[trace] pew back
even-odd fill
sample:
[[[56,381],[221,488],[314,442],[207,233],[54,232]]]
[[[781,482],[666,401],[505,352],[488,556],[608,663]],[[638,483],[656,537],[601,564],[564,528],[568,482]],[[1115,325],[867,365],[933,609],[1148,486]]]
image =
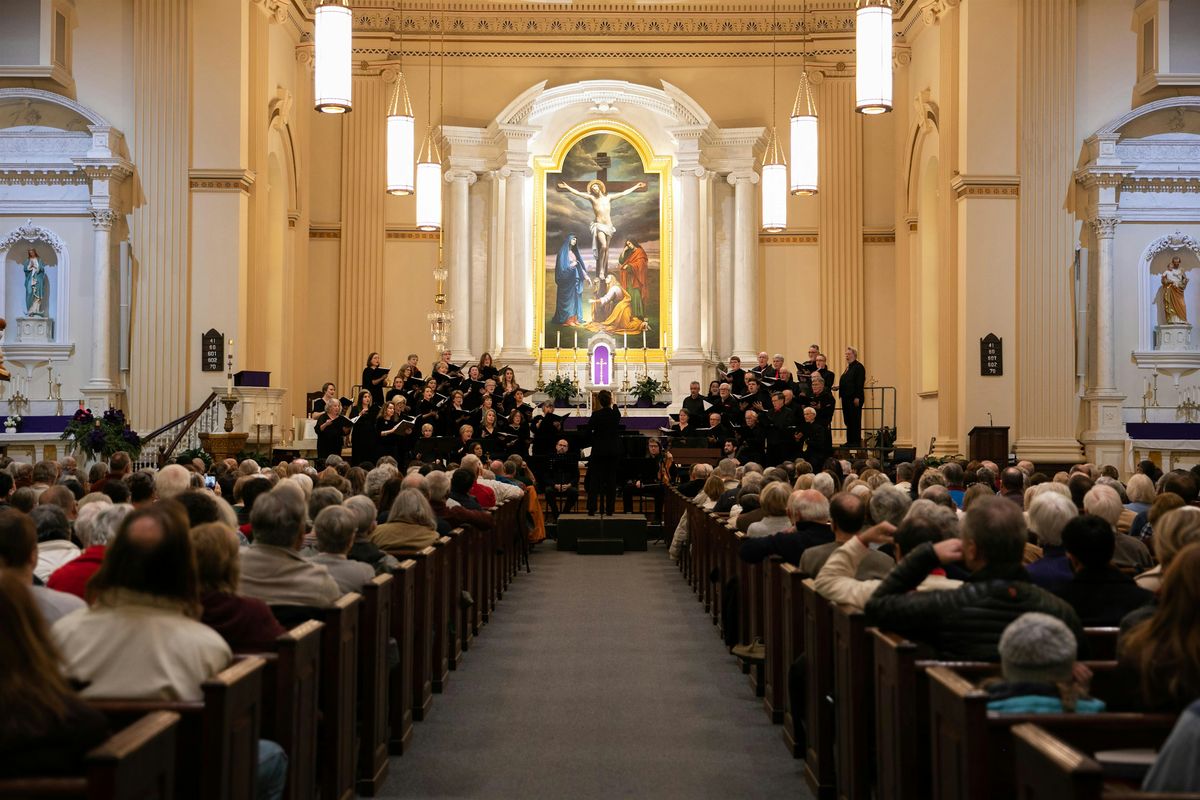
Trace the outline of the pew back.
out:
[[[391,575],[379,575],[362,587],[361,615],[358,640],[358,688],[357,709],[359,748],[356,786],[360,795],[373,796],[381,789],[388,773],[389,672],[388,656],[391,633],[391,596],[395,583]]]

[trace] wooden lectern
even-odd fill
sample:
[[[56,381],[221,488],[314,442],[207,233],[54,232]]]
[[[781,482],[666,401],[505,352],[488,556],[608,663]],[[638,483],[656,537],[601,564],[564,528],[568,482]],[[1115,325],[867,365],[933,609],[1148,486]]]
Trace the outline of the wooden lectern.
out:
[[[1008,427],[978,426],[969,430],[969,459],[974,460],[990,460],[1001,466],[1008,464]]]

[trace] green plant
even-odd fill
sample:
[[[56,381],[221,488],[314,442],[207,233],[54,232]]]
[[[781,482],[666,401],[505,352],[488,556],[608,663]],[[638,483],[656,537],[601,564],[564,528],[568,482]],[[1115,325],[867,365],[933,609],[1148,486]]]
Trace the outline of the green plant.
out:
[[[640,399],[648,401],[653,401],[655,397],[662,389],[662,383],[656,379],[648,375],[644,375],[638,379],[632,388],[632,393]]]
[[[70,443],[70,449],[84,453],[89,461],[106,460],[119,450],[128,453],[132,459],[136,459],[141,452],[142,444],[140,437],[130,428],[122,411],[111,407],[105,411],[100,419],[95,418],[91,410],[81,407],[76,412],[59,438]]]
[[[561,375],[555,375],[546,385],[544,390],[547,395],[557,401],[561,402],[568,401],[579,393],[579,386],[577,380],[572,377],[565,377]]]
[[[186,464],[197,458],[201,459],[204,462],[206,470],[212,465],[213,460],[211,455],[202,448],[198,447],[180,451],[176,456],[176,463]]]

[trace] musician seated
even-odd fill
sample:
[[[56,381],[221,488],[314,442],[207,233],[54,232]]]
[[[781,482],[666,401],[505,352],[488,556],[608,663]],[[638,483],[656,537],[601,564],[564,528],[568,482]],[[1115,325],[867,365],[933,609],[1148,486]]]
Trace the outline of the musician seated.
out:
[[[623,506],[626,513],[630,513],[634,495],[653,497],[656,523],[662,524],[662,504],[666,484],[670,481],[669,477],[673,459],[669,452],[664,453],[661,442],[657,439],[651,437],[647,442],[646,458],[633,462],[634,466],[623,487]]]
[[[548,482],[543,493],[546,498],[549,513],[556,518],[562,514],[573,511],[579,495],[578,487],[579,481],[579,463],[578,458],[569,453],[569,445],[566,439],[559,439],[556,444],[555,454],[550,460],[548,470]]]

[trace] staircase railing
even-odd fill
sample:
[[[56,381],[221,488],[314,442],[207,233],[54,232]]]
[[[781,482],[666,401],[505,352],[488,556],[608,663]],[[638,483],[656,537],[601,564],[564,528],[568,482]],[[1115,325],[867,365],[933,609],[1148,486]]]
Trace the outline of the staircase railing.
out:
[[[199,407],[176,419],[169,422],[143,437],[143,447],[134,464],[134,469],[151,468],[160,468],[170,462],[175,452],[200,447],[199,434],[216,431],[220,420],[220,409],[216,401],[218,395],[214,392],[209,395]]]

